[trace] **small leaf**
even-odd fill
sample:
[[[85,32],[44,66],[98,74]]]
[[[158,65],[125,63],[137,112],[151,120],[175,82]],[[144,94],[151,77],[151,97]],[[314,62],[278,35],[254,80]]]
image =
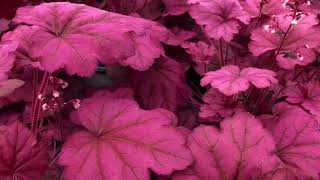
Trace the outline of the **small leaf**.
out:
[[[25,83],[24,81],[17,79],[11,79],[7,80],[0,82],[0,97],[2,97],[6,96],[10,94],[16,89],[24,85]]]
[[[236,94],[240,92],[245,91],[249,88],[250,83],[251,83],[258,88],[265,88],[277,83],[277,79],[275,79],[276,73],[270,70],[254,68],[246,68],[240,71],[239,67],[233,65],[229,65],[223,67],[219,70],[208,72],[201,81],[201,86],[205,86],[209,84],[213,87],[218,89],[219,91],[228,96]]]

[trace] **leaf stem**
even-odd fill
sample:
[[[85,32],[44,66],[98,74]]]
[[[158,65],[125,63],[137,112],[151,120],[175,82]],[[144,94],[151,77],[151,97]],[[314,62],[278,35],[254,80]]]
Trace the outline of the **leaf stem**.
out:
[[[221,38],[220,37],[219,44],[219,49],[220,59],[219,57],[220,62],[220,66],[223,67],[224,66],[224,62],[223,49],[222,50],[223,43]]]
[[[33,94],[36,94],[36,97],[34,97],[35,101],[34,104],[34,108],[32,116],[32,130],[34,133],[37,128],[37,124],[39,117],[41,109],[41,104],[43,100],[43,94],[44,94],[48,84],[50,76],[50,74],[49,72],[45,72],[43,76],[43,77],[39,90],[37,94],[35,93]]]

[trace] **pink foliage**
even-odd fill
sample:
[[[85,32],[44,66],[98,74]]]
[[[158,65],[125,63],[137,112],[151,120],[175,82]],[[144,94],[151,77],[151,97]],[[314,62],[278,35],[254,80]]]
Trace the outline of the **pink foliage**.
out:
[[[47,179],[86,180],[152,180],[318,180],[320,176],[320,6],[319,0],[68,0],[13,0],[0,2],[0,180],[43,180]]]

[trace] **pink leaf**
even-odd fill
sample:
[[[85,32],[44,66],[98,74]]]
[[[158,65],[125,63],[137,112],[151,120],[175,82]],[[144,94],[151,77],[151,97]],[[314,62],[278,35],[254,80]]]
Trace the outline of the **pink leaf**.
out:
[[[92,75],[96,68],[98,60],[106,64],[116,63],[118,61],[124,65],[129,65],[138,70],[145,70],[153,64],[155,58],[159,57],[162,52],[161,42],[167,41],[168,35],[168,31],[163,27],[154,22],[99,10],[88,6],[63,2],[61,3],[48,3],[33,7],[25,7],[18,10],[14,21],[21,23],[32,24],[34,29],[32,33],[31,38],[33,44],[32,53],[33,57],[41,58],[40,62],[46,70],[52,72],[57,70],[63,68],[70,74],[77,74],[83,76],[88,76]],[[148,50],[144,49],[145,46],[148,46]]]
[[[176,111],[179,106],[185,104],[190,96],[190,93],[187,85],[185,81],[184,72],[183,66],[174,60],[169,58],[162,58],[156,62],[153,67],[146,71],[142,72],[132,72],[131,77],[132,84],[135,91],[135,94],[138,100],[142,105],[142,107],[148,109],[161,108],[165,108],[172,111]]]
[[[16,122],[8,126],[0,126],[0,179],[20,179],[25,180],[29,179],[40,180],[41,176],[47,169],[47,161],[48,157],[47,153],[46,146],[40,142],[38,142],[35,136],[25,127],[20,123]]]
[[[275,126],[272,132],[275,139],[277,143],[277,150],[276,152],[285,165],[298,175],[307,175],[314,178],[314,179],[318,178],[319,169],[320,165],[320,134],[318,128],[318,124],[314,118],[301,109],[297,107],[292,107],[286,111],[281,113],[277,126]]]
[[[265,88],[277,83],[278,83],[277,79],[274,78],[277,74],[273,71],[265,69],[261,69],[249,67],[250,68],[246,68],[241,71],[240,76],[244,77],[251,83],[258,88]]]
[[[239,67],[232,65],[227,65],[216,71],[212,71],[207,73],[201,81],[201,86],[205,86],[209,84],[213,87],[218,89],[219,91],[228,96],[236,94],[240,92],[245,91],[249,88],[250,83],[251,83],[258,88],[265,88],[270,86],[278,82],[274,77],[276,73],[270,70],[254,68],[246,68],[240,71]]]
[[[279,164],[279,160],[273,153],[275,148],[275,144],[272,138],[267,131],[264,130],[259,122],[251,115],[241,112],[230,118],[229,118],[222,122],[220,132],[216,128],[208,126],[201,126],[195,129],[188,139],[189,146],[195,158],[195,162],[193,170],[189,170],[179,175],[188,174],[183,176],[189,179],[250,179],[261,174],[267,173]]]
[[[119,99],[111,99],[108,97],[93,97],[83,101],[80,109],[72,114],[72,121],[81,125],[87,130],[73,134],[65,144],[62,149],[59,163],[65,167],[64,175],[66,179],[118,179],[149,179],[149,169],[161,174],[169,174],[174,170],[181,170],[185,168],[193,161],[190,153],[184,145],[185,141],[183,136],[175,128],[171,126],[171,118],[173,114],[165,110],[143,111],[133,100]]]
[[[190,14],[196,21],[199,25],[204,26],[204,29],[208,35],[208,36],[217,40],[222,38],[228,42],[232,40],[235,34],[239,31],[241,23],[248,24],[250,20],[248,16],[237,1],[231,0],[188,0],[188,4],[192,4],[191,8],[189,12]]]
[[[18,47],[18,43],[15,41],[5,41],[4,43],[0,44],[0,80],[4,80],[8,78],[8,74],[9,72],[13,67],[15,58],[15,54],[14,53]]]

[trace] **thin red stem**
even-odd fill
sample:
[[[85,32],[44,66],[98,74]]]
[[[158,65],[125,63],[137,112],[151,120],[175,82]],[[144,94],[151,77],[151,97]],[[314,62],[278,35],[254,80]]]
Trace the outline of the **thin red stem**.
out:
[[[224,62],[223,51],[222,46],[223,42],[222,44],[222,39],[220,39],[219,42],[219,48],[220,60],[219,58],[220,62],[220,66],[223,67],[224,66]]]
[[[32,117],[32,129],[34,133],[37,128],[37,124],[39,117],[41,109],[41,105],[43,98],[43,96],[47,87],[49,81],[50,75],[50,73],[49,72],[45,72],[45,75],[44,73],[43,77],[38,93],[36,95],[34,104],[34,109]]]
[[[35,104],[37,96],[37,91],[38,75],[38,71],[39,70],[35,69],[33,71],[33,80],[32,84],[33,82],[32,87],[33,96],[32,107],[32,112],[34,112]]]

